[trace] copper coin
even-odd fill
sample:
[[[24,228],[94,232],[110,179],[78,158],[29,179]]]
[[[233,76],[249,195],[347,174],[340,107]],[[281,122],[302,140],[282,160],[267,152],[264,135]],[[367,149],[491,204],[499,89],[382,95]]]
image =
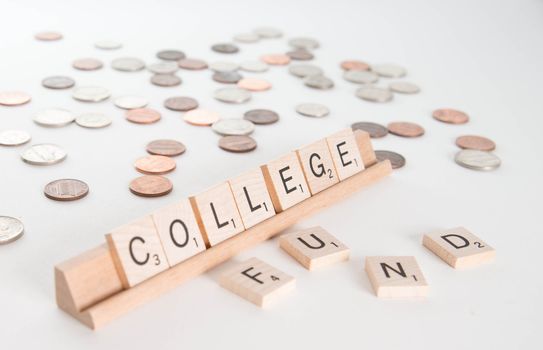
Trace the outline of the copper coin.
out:
[[[210,110],[202,109],[195,109],[185,113],[183,118],[187,123],[198,126],[209,126],[217,122],[220,118],[219,113]]]
[[[360,70],[365,71],[370,69],[370,65],[366,63],[361,61],[355,60],[348,60],[346,61],[341,62],[341,68],[345,70]]]
[[[481,136],[469,135],[464,135],[466,136],[461,136],[456,139],[456,145],[463,149],[468,149],[484,151],[490,151],[494,150],[496,146],[494,142],[487,138]]]
[[[224,150],[231,152],[238,153],[248,152],[256,149],[257,145],[255,140],[249,136],[223,136],[219,141],[219,147]]]
[[[5,92],[0,92],[0,105],[10,106],[14,106],[21,105],[27,103],[31,100],[31,96],[28,94],[24,92],[14,91],[3,91]]]
[[[61,33],[50,31],[43,31],[45,32],[40,32],[34,35],[37,40],[44,41],[53,41],[62,39],[62,37],[63,37]]]
[[[198,59],[185,58],[178,61],[178,66],[183,69],[192,70],[198,70],[207,69],[208,65],[205,61]]]
[[[251,91],[262,91],[269,90],[271,87],[271,83],[266,80],[257,78],[244,78],[240,80],[239,80],[237,84],[238,87]]]
[[[395,135],[405,137],[418,137],[423,135],[425,131],[420,125],[414,123],[406,122],[393,122],[388,124],[387,128],[388,128],[389,132]]]
[[[382,150],[376,150],[375,153],[376,157],[379,162],[383,161],[387,159],[391,162],[392,169],[396,169],[405,166],[406,162],[405,158],[401,155],[395,152]]]
[[[44,191],[45,196],[50,199],[60,201],[72,201],[80,199],[86,196],[89,192],[89,188],[87,184],[79,180],[73,179],[61,179],[50,182],[46,185]]]
[[[127,120],[134,123],[139,124],[149,124],[157,122],[161,119],[161,114],[157,111],[153,109],[149,108],[139,108],[135,109],[127,110],[125,115]]]
[[[290,58],[288,55],[284,54],[269,54],[261,56],[261,60],[266,63],[270,65],[286,65],[290,63]]]
[[[184,144],[178,141],[166,139],[161,139],[159,140],[155,140],[147,144],[146,148],[147,152],[153,155],[167,156],[169,157],[176,156],[180,155],[186,151],[186,148]]]
[[[82,70],[86,71],[97,70],[103,67],[103,63],[100,60],[92,58],[82,58],[74,61],[73,61],[72,65],[75,69]]]
[[[178,111],[188,111],[194,109],[198,107],[198,102],[194,99],[189,97],[185,97],[180,96],[176,97],[171,97],[165,100],[164,105],[167,108],[171,110]]]
[[[351,127],[354,130],[361,130],[369,133],[371,138],[380,138],[386,136],[388,133],[388,129],[384,126],[376,123],[368,122],[358,122],[352,124]]]
[[[144,197],[157,197],[165,195],[171,192],[173,188],[173,185],[170,180],[162,176],[145,175],[137,178],[131,181],[129,185],[130,191],[136,195]]]
[[[290,57],[293,60],[299,60],[303,61],[310,60],[314,58],[313,54],[307,50],[301,49],[297,49],[299,50],[295,50],[287,52],[286,55]]]
[[[432,116],[436,119],[442,122],[453,124],[463,124],[469,122],[469,117],[466,113],[453,109],[438,109],[432,112]]]
[[[176,164],[174,160],[169,157],[165,156],[157,155],[150,155],[138,159],[134,164],[135,168],[140,172],[145,174],[154,175],[160,175],[168,173],[172,171],[176,168]]]
[[[170,87],[180,85],[182,81],[178,76],[171,74],[156,74],[151,77],[151,83],[158,86],[165,87]]]
[[[247,111],[244,115],[244,119],[248,120],[256,124],[262,125],[276,123],[279,119],[279,115],[275,112],[271,110],[263,109],[255,109]]]

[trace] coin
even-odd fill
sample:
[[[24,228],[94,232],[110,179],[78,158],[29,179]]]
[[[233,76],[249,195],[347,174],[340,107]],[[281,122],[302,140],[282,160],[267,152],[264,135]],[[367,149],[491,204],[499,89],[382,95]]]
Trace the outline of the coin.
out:
[[[370,69],[370,65],[365,62],[357,60],[348,60],[341,62],[341,64],[340,65],[342,69],[347,70],[351,70],[366,71]]]
[[[329,89],[333,88],[334,84],[334,82],[329,78],[325,76],[321,75],[310,75],[312,76],[308,76],[303,79],[305,85],[312,88],[324,90],[325,89]]]
[[[23,235],[24,231],[24,227],[21,221],[15,218],[7,216],[0,216],[0,244],[7,244],[17,240]]]
[[[113,50],[118,49],[122,47],[122,44],[118,42],[110,40],[103,40],[95,42],[95,47],[104,50]]]
[[[195,109],[185,113],[183,117],[184,121],[190,124],[198,126],[209,126],[216,122],[220,119],[219,113],[212,111],[204,109]]]
[[[146,149],[149,154],[156,155],[172,157],[173,156],[177,156],[185,152],[186,148],[184,144],[178,141],[165,139],[161,139],[159,140],[155,140],[147,144]]]
[[[406,94],[414,94],[420,92],[420,88],[416,85],[412,83],[401,81],[397,81],[395,82],[391,82],[389,85],[389,89],[394,92]]]
[[[115,105],[120,108],[129,110],[130,109],[134,109],[141,108],[145,107],[148,103],[149,102],[146,98],[138,96],[128,95],[125,96],[117,97],[114,102]]]
[[[494,150],[496,146],[494,142],[487,138],[481,136],[469,135],[464,135],[466,136],[461,136],[456,139],[456,145],[463,149],[470,149],[484,151],[490,151]]]
[[[497,168],[501,165],[501,160],[495,155],[489,152],[482,151],[478,150],[465,149],[460,151],[456,154],[455,159],[456,163],[464,167],[474,170],[479,170],[486,171],[493,170]]]
[[[382,150],[376,150],[375,152],[376,158],[378,162],[381,162],[388,159],[391,163],[392,169],[397,169],[402,167],[405,166],[406,162],[405,158],[401,155],[395,152]]]
[[[260,38],[258,34],[249,32],[247,33],[243,33],[237,34],[233,37],[234,41],[240,42],[243,43],[254,43],[258,41],[259,41]]]
[[[351,124],[351,128],[354,130],[360,130],[365,131],[369,133],[371,138],[380,138],[386,136],[388,133],[388,129],[384,126],[376,123],[370,122],[359,122]]]
[[[360,88],[356,91],[356,96],[362,99],[373,102],[377,102],[381,103],[391,101],[394,95],[387,89],[386,89],[371,85],[367,85],[369,86],[364,86]]]
[[[315,39],[303,37],[298,37],[300,38],[293,38],[288,41],[288,44],[293,47],[297,49],[303,49],[308,50],[315,49],[319,47],[319,43]]]
[[[321,68],[314,65],[306,64],[298,64],[296,65],[291,65],[289,68],[289,73],[290,73],[295,76],[303,78],[309,76],[317,75],[321,75],[323,74],[323,70]]]
[[[237,86],[241,88],[245,89],[249,91],[255,91],[255,92],[268,90],[272,87],[271,83],[266,80],[257,78],[243,78],[237,82]]]
[[[258,27],[253,30],[253,33],[257,34],[260,38],[270,39],[273,38],[279,38],[283,35],[281,31],[275,28],[271,27]]]
[[[26,131],[18,130],[5,130],[0,132],[0,145],[5,146],[18,146],[26,143],[30,141],[31,137]]]
[[[27,103],[31,100],[31,96],[28,94],[24,92],[14,91],[2,91],[4,92],[0,92],[0,105],[9,106],[15,106],[22,105]]]
[[[264,72],[268,71],[269,68],[267,64],[263,62],[259,61],[245,61],[240,64],[240,69],[249,72],[253,72],[257,73]]]
[[[101,113],[83,113],[76,118],[75,121],[79,126],[87,128],[102,128],[110,125],[112,122],[111,118]]]
[[[29,148],[24,151],[21,155],[22,160],[27,163],[34,165],[51,165],[56,164],[64,160],[67,155],[65,151],[60,147],[56,145],[52,144],[35,144]]]
[[[275,112],[271,110],[265,109],[254,109],[246,112],[245,111],[244,118],[250,121],[255,124],[262,125],[271,124],[277,122],[279,119],[279,115]]]
[[[42,85],[47,88],[54,89],[65,89],[73,87],[75,85],[75,81],[72,78],[64,76],[52,76],[46,78],[42,80]]]
[[[153,73],[158,74],[172,74],[176,72],[179,68],[177,62],[171,61],[164,61],[160,62],[157,62],[147,65],[147,70],[148,70]]]
[[[212,77],[213,80],[218,82],[221,83],[230,84],[234,84],[241,80],[242,76],[238,73],[234,71],[230,71],[226,72],[215,72]]]
[[[130,72],[140,71],[141,70],[145,68],[145,62],[137,58],[131,57],[123,57],[115,59],[114,59],[111,64],[112,68],[119,71]]]
[[[157,122],[161,119],[161,114],[157,111],[153,109],[149,108],[139,108],[127,110],[126,115],[126,119],[131,122],[138,124],[149,124]]]
[[[330,110],[325,106],[320,104],[314,103],[303,103],[305,104],[301,104],[296,107],[296,111],[301,115],[310,117],[319,118],[327,116],[330,112]]]
[[[68,125],[72,123],[75,119],[75,115],[70,111],[58,108],[50,108],[39,112],[33,117],[34,122],[42,126],[51,127],[60,127]]]
[[[158,86],[165,87],[170,87],[180,85],[182,81],[178,76],[171,74],[156,74],[151,77],[151,83]]]
[[[35,33],[35,37],[37,40],[44,41],[54,41],[62,39],[62,37],[63,37],[61,33],[52,31],[44,31],[36,34]]]
[[[261,60],[265,63],[269,64],[270,65],[286,65],[290,63],[290,57],[285,54],[268,54],[261,56]]]
[[[164,106],[169,109],[171,110],[178,111],[188,111],[197,108],[199,104],[196,100],[190,97],[177,96],[175,97],[171,97],[165,100],[164,102]]]
[[[72,97],[77,100],[85,102],[99,102],[107,99],[110,97],[110,93],[108,89],[102,87],[92,86],[86,86],[82,87],[78,87],[74,89],[72,93]]]
[[[217,62],[212,62],[209,66],[210,69],[216,72],[233,72],[238,70],[240,66],[236,63],[224,61],[215,61]]]
[[[157,57],[164,60],[171,61],[178,61],[185,58],[186,56],[184,52],[178,50],[168,49],[166,50],[162,50],[157,53]]]
[[[158,155],[150,155],[138,159],[134,164],[135,168],[140,172],[145,174],[154,175],[159,175],[168,173],[172,171],[176,168],[176,163],[172,158],[164,156]]]
[[[359,84],[369,84],[377,82],[379,78],[377,74],[373,72],[364,70],[348,70],[344,72],[343,77],[347,81]]]
[[[178,66],[183,69],[192,70],[198,70],[207,69],[208,67],[207,63],[205,61],[198,59],[185,58],[178,61]]]
[[[389,123],[387,127],[390,133],[399,136],[412,138],[413,137],[418,137],[423,135],[425,131],[420,125],[414,123],[408,122],[393,122]]]
[[[238,153],[242,153],[251,151],[257,148],[257,144],[255,140],[249,136],[223,136],[219,141],[219,147],[224,150],[231,152]]]
[[[251,97],[251,93],[247,90],[236,87],[229,87],[227,88],[222,88],[215,91],[214,96],[217,100],[228,103],[233,103],[237,104],[247,102]]]
[[[173,185],[170,180],[162,176],[145,175],[137,178],[131,181],[129,185],[129,189],[133,194],[144,197],[156,197],[165,195],[171,192],[173,188]]]
[[[44,193],[47,198],[58,201],[72,201],[80,199],[86,196],[89,192],[89,188],[87,184],[82,181],[74,179],[61,179],[50,182],[46,185],[44,189]]]
[[[223,119],[216,122],[212,125],[212,129],[217,133],[224,136],[237,135],[247,135],[251,134],[254,130],[254,124],[248,120],[242,119]]]
[[[94,58],[83,58],[73,61],[72,64],[73,68],[80,70],[88,71],[97,70],[103,67],[103,63],[99,60]]]
[[[285,54],[290,57],[293,60],[300,60],[304,61],[313,59],[314,55],[310,52],[306,50],[302,49],[298,49],[296,50],[290,51]]]
[[[229,43],[218,43],[220,44],[216,44],[212,45],[211,49],[216,52],[220,53],[231,54],[236,53],[240,50],[239,49],[236,45]]]
[[[469,116],[464,112],[453,109],[438,109],[433,111],[432,115],[435,119],[445,123],[456,124],[463,124],[469,122]]]
[[[372,65],[371,70],[378,74],[380,76],[390,78],[400,78],[406,75],[406,70],[402,67],[394,64],[385,64]]]

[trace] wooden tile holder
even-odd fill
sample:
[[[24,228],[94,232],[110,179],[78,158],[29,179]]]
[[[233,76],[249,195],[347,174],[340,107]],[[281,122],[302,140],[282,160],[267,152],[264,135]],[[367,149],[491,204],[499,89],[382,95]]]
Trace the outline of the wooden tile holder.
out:
[[[239,253],[278,234],[301,219],[339,201],[360,189],[373,183],[391,173],[390,161],[377,162],[368,134],[361,131],[355,131],[356,140],[366,169],[355,175],[254,226],[249,229],[178,264],[129,289],[123,289],[120,279],[116,270],[107,244],[101,245],[55,266],[56,302],[60,308],[92,329],[97,329],[135,308],[167,292],[193,277],[197,276],[218,265]]]

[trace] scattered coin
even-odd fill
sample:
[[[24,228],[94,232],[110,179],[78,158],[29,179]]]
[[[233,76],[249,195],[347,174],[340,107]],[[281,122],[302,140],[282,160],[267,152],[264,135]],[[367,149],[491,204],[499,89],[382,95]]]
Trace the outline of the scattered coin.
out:
[[[305,85],[312,88],[324,90],[325,89],[331,89],[334,85],[333,81],[329,78],[325,76],[321,75],[312,75],[310,76],[306,76],[303,80]]]
[[[387,89],[386,89],[371,85],[367,85],[369,86],[364,86],[358,89],[356,92],[357,97],[368,101],[381,103],[391,101],[394,95]]]
[[[58,201],[72,201],[80,199],[86,196],[89,192],[89,188],[87,184],[82,181],[74,179],[61,179],[50,182],[46,185],[44,189],[44,193],[47,198]]]
[[[455,159],[456,163],[464,167],[474,170],[479,170],[486,171],[493,170],[497,168],[501,165],[501,160],[496,156],[492,153],[478,150],[465,149],[460,151],[456,154]]]
[[[403,67],[393,64],[380,64],[376,65],[371,65],[371,70],[378,74],[380,76],[388,78],[400,78],[406,75],[407,71]]]
[[[290,73],[295,76],[303,78],[309,76],[317,75],[321,75],[323,74],[323,70],[321,68],[314,65],[306,64],[298,64],[296,65],[291,65],[289,68],[289,73]]]
[[[72,93],[72,97],[77,100],[87,102],[99,102],[107,99],[110,97],[110,93],[108,89],[102,87],[92,86],[86,86],[82,87],[78,87],[74,89]]]
[[[30,141],[31,137],[26,131],[18,130],[7,130],[3,131],[0,131],[0,145],[5,146],[18,146],[26,143]]]
[[[81,58],[81,59],[74,60],[72,64],[73,68],[80,70],[88,71],[97,70],[103,67],[103,63],[99,60],[94,58]]]
[[[183,69],[192,70],[198,70],[207,69],[208,65],[205,61],[198,59],[185,58],[178,61],[178,66]]]
[[[156,197],[165,195],[171,192],[173,188],[173,185],[170,180],[162,176],[150,175],[146,175],[137,178],[131,181],[129,187],[130,190],[133,194],[144,197]]]
[[[401,81],[397,81],[389,84],[389,89],[394,92],[406,94],[414,94],[420,92],[420,88],[416,85],[412,83]]]
[[[413,137],[418,137],[423,135],[425,131],[420,125],[414,123],[408,122],[393,122],[388,124],[388,129],[390,133],[399,136],[412,138]]]
[[[245,89],[249,91],[255,91],[255,92],[268,90],[272,87],[271,83],[266,80],[257,78],[243,78],[237,82],[237,86],[241,88]]]
[[[301,49],[310,50],[315,49],[319,47],[319,43],[315,39],[309,38],[301,37],[299,38],[293,38],[289,40],[288,44],[293,47],[297,49]]]
[[[87,128],[101,128],[109,126],[112,122],[111,118],[104,114],[100,113],[83,113],[76,118],[75,121],[79,126]]]
[[[216,44],[212,45],[211,49],[216,52],[220,53],[231,54],[236,53],[240,50],[239,49],[236,45],[228,43],[219,43],[221,44]]]
[[[7,244],[15,241],[23,235],[24,231],[24,227],[21,221],[15,218],[7,216],[0,216],[0,244]]]
[[[456,145],[463,149],[468,149],[484,151],[490,151],[494,150],[496,146],[494,142],[487,138],[481,136],[469,135],[464,135],[466,136],[461,136],[456,139]]]
[[[47,88],[54,89],[65,89],[73,87],[75,85],[75,81],[72,78],[64,76],[52,76],[46,78],[42,80],[42,85]]]
[[[126,119],[131,122],[138,124],[149,124],[157,122],[161,119],[161,114],[157,111],[153,109],[149,108],[139,108],[127,110],[126,115]]]
[[[242,76],[238,73],[234,71],[222,72],[218,71],[220,72],[215,72],[212,77],[213,80],[218,82],[221,83],[230,84],[234,84],[241,80]]]
[[[249,152],[257,148],[257,144],[255,140],[249,136],[223,136],[219,141],[219,147],[222,149],[230,152],[239,153]]]
[[[461,111],[453,109],[438,109],[433,111],[432,115],[435,119],[445,123],[456,124],[463,124],[468,122],[469,118],[467,114]]]
[[[279,115],[275,112],[271,110],[265,109],[253,109],[245,112],[244,117],[245,119],[250,121],[254,124],[263,125],[276,123],[279,119]]]
[[[197,108],[199,104],[196,100],[190,97],[176,96],[178,97],[171,97],[165,100],[164,105],[167,108],[171,110],[178,111],[188,111]]]
[[[224,61],[218,61],[216,62],[212,62],[209,66],[210,69],[216,72],[233,72],[238,70],[240,66],[236,63]]]
[[[260,28],[255,28],[252,32],[256,34],[261,38],[269,39],[274,38],[279,38],[283,35],[281,31],[277,29],[270,27],[258,27]]]
[[[299,49],[291,51],[290,51],[285,54],[290,57],[293,60],[302,60],[300,61],[312,60],[314,57],[313,53],[303,49]]]
[[[15,106],[22,105],[27,103],[31,100],[31,96],[28,94],[24,92],[14,91],[2,91],[4,92],[0,92],[0,105],[9,106]]]
[[[166,50],[162,50],[157,53],[157,57],[163,60],[172,61],[178,61],[182,59],[186,58],[186,56],[184,52],[177,50],[170,49]]]
[[[114,50],[118,49],[122,47],[122,44],[118,42],[110,40],[103,40],[95,42],[95,47],[104,50]]]
[[[314,103],[303,103],[305,104],[301,104],[296,107],[296,111],[301,115],[310,117],[319,118],[327,116],[330,112],[330,110],[325,106],[320,104]]]
[[[290,63],[290,57],[285,54],[269,54],[261,56],[261,60],[265,63],[269,64],[270,65],[286,65]]]
[[[138,96],[128,95],[126,96],[122,96],[115,99],[114,104],[118,107],[124,109],[130,110],[131,109],[136,109],[145,107],[148,103],[149,102],[146,98]]]
[[[165,139],[161,139],[159,140],[155,140],[147,144],[146,149],[149,154],[155,155],[166,156],[170,157],[177,156],[182,154],[187,150],[184,144],[178,141]]]
[[[165,87],[170,87],[180,85],[182,81],[179,77],[173,74],[156,74],[151,77],[151,83],[158,86]]]
[[[157,74],[172,74],[176,72],[179,68],[177,62],[171,61],[163,61],[147,65],[147,69],[151,72]]]
[[[259,41],[260,38],[258,34],[249,32],[247,33],[243,33],[237,34],[233,37],[234,41],[240,42],[243,43],[254,43],[258,41]]]
[[[388,129],[384,126],[376,123],[370,122],[359,122],[351,124],[351,128],[354,130],[361,130],[365,131],[369,133],[371,138],[381,138],[387,135],[388,133]]]
[[[406,162],[405,158],[401,155],[395,152],[382,150],[376,150],[375,153],[376,157],[379,162],[383,161],[387,159],[391,162],[392,169],[397,169],[402,167],[405,166]]]
[[[35,33],[35,37],[37,40],[44,41],[54,41],[62,39],[62,37],[63,37],[61,33],[52,31],[44,31],[36,34]]]
[[[150,175],[160,175],[168,173],[172,171],[176,168],[176,162],[172,158],[164,156],[158,155],[150,155],[138,159],[134,164],[135,167],[139,172]]]
[[[348,70],[344,72],[343,77],[347,81],[359,84],[371,84],[377,82],[379,78],[377,74],[371,71],[361,70]]]
[[[246,102],[246,101],[250,100],[251,96],[250,92],[244,89],[236,87],[229,87],[227,88],[222,88],[215,91],[214,96],[217,100],[228,103],[233,103],[237,104]]]
[[[342,69],[347,70],[351,70],[366,71],[370,69],[370,65],[365,62],[357,60],[348,60],[341,62],[341,64],[340,65]]]
[[[240,69],[249,72],[253,72],[257,73],[264,72],[268,71],[269,68],[267,64],[263,62],[259,61],[245,61],[240,64]]]
[[[62,161],[66,158],[67,154],[62,148],[56,145],[52,144],[35,144],[29,148],[24,151],[21,155],[22,160],[27,163],[34,165],[51,165],[56,164]]]
[[[254,130],[254,124],[248,120],[242,119],[223,119],[216,122],[212,125],[212,129],[217,133],[224,136],[245,135],[251,134]]]
[[[37,112],[34,118],[33,117],[34,122],[42,126],[51,127],[61,127],[66,126],[72,123],[75,119],[75,115],[70,111],[58,108],[51,108]]]
[[[198,126],[209,126],[217,122],[220,118],[219,113],[212,111],[204,109],[194,109],[189,111],[184,114],[183,118],[187,123]]]
[[[123,57],[115,59],[114,59],[111,64],[112,68],[119,71],[129,72],[133,72],[143,70],[145,67],[145,62],[137,58],[129,57]]]

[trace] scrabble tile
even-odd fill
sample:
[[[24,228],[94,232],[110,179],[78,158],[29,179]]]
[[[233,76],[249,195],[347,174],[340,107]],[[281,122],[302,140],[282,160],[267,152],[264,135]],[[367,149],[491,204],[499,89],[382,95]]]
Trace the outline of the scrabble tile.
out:
[[[154,224],[152,217],[149,215],[111,231],[106,236],[106,238],[122,282],[125,288],[131,287],[169,268],[168,262],[165,255],[161,242]]]
[[[458,227],[453,229],[425,234],[423,238],[423,245],[451,266],[455,268],[466,268],[475,266],[484,263],[494,261],[496,253],[493,248],[476,236],[471,233],[463,227]]]
[[[337,239],[321,227],[315,227],[283,235],[279,238],[280,247],[289,254],[307,269],[311,270],[343,261],[348,260],[350,252],[348,247],[347,247]]]
[[[252,170],[240,175],[233,179],[229,180],[229,183],[236,202],[245,228],[247,229],[275,215],[275,211],[260,167]]]
[[[211,188],[204,192],[190,198],[191,204],[197,218],[200,229],[204,235],[204,239],[208,245],[213,246],[243,231],[244,227],[236,204],[228,182],[224,182]]]
[[[310,193],[299,161],[295,152],[291,152],[261,167],[272,201],[277,212],[280,212],[310,197]]]
[[[365,269],[375,292],[378,297],[389,298],[416,297],[422,297],[427,295],[429,287],[414,257],[410,256],[375,256],[366,258],[366,262]]]
[[[183,199],[173,204],[155,211],[152,215],[153,219],[163,246],[166,257],[170,266],[177,264],[206,249],[205,244],[190,203],[188,199]]]
[[[281,271],[267,264],[256,258],[252,258],[239,264],[229,271],[220,277],[220,285],[225,288],[260,307],[266,307],[281,297],[295,289],[295,279]]]
[[[364,169],[364,164],[361,157],[357,142],[353,133],[352,129],[348,128],[334,134],[326,138],[331,155],[340,181],[342,181],[349,177],[358,173]]]
[[[339,182],[339,180],[328,146],[326,139],[322,139],[312,144],[306,146],[296,151],[298,157],[301,164],[311,194],[313,195]]]

